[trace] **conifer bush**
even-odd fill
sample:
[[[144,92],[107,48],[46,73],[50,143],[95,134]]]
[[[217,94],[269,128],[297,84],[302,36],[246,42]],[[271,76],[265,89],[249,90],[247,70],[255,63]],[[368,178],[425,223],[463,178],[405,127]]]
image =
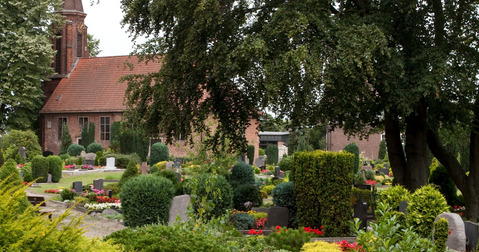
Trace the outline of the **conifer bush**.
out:
[[[263,198],[259,189],[255,185],[247,184],[243,184],[238,186],[233,190],[233,200],[234,208],[241,211],[246,211],[250,209],[252,207],[260,207],[263,201]],[[245,205],[249,201],[250,205],[250,206]]]
[[[278,146],[274,144],[269,144],[266,149],[265,152],[266,156],[267,156],[266,160],[266,164],[277,164],[278,162],[279,157],[278,156],[279,153]]]
[[[95,142],[91,143],[91,144],[87,146],[87,153],[93,153],[102,152],[103,150],[103,148],[101,144],[96,142]]]
[[[168,161],[169,159],[169,152],[168,148],[165,144],[161,143],[156,143],[151,146],[150,160],[150,165],[152,165],[162,161]]]
[[[386,156],[387,149],[386,147],[386,143],[385,139],[383,139],[380,144],[379,149],[378,155],[378,159],[383,160]]]
[[[354,154],[353,172],[355,175],[359,170],[359,149],[357,145],[354,142],[349,144],[344,147],[344,151]]]
[[[254,171],[251,165],[247,164],[243,162],[239,162],[232,167],[231,172],[230,178],[231,184],[234,188],[235,187],[242,184],[252,184],[255,182],[255,178]]]
[[[24,166],[20,168],[23,174],[23,181],[29,182],[33,181],[32,170],[31,166],[31,162],[24,164]]]
[[[137,165],[136,162],[132,161],[131,160],[122,176],[118,184],[118,185],[121,189],[123,185],[124,184],[130,179],[134,177],[139,176],[140,171],[139,170]]]
[[[36,178],[38,183],[43,183],[47,182],[48,177],[49,165],[49,160],[41,155],[38,155],[33,158],[31,162],[32,170],[32,176],[35,181]]]
[[[290,208],[295,208],[296,206],[296,197],[294,193],[294,187],[293,182],[285,182],[287,183],[282,183],[276,186],[272,191],[273,199],[273,203],[277,206],[285,207]]]
[[[59,156],[51,155],[52,156],[48,156],[47,159],[49,163],[49,172],[52,176],[52,182],[57,183],[59,182],[62,176],[63,163],[60,157]]]
[[[84,152],[85,150],[85,148],[83,146],[76,144],[72,144],[68,147],[67,152],[70,156],[79,156],[83,150]]]
[[[122,203],[122,213],[124,217],[125,224],[130,227],[135,227],[158,223],[163,224],[168,223],[169,217],[169,210],[175,192],[174,187],[171,181],[165,178],[151,175],[146,175],[142,176],[136,176],[127,181],[122,187],[120,194],[120,199]]]
[[[247,154],[247,155],[249,162],[250,165],[253,165],[254,159],[255,149],[254,145],[248,145]]]
[[[65,122],[63,125],[62,132],[62,134],[60,150],[59,154],[63,154],[67,153],[68,146],[69,147],[72,143],[72,139],[69,130],[68,126]]]
[[[176,186],[177,183],[178,185],[178,179],[176,173],[171,170],[161,170],[163,171],[158,171],[154,173],[157,176],[163,177],[168,179],[169,180]]]

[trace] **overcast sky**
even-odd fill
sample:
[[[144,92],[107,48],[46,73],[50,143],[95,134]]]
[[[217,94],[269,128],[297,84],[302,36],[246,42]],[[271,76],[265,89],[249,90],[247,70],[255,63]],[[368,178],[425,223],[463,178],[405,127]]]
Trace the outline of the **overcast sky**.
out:
[[[89,0],[82,0],[84,11],[87,15],[85,21],[88,28],[88,33],[93,35],[95,38],[100,40],[100,49],[102,50],[99,56],[107,56],[128,55],[133,49],[133,45],[125,28],[122,29],[120,22],[123,16],[121,8],[120,0],[101,0],[99,4],[95,3],[92,7]]]

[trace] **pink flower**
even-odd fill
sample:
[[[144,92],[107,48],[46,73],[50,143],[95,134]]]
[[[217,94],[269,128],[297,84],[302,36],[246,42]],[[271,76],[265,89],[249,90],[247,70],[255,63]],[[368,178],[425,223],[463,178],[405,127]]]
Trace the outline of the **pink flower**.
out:
[[[369,185],[376,185],[377,183],[377,181],[371,180],[367,180],[365,183]]]

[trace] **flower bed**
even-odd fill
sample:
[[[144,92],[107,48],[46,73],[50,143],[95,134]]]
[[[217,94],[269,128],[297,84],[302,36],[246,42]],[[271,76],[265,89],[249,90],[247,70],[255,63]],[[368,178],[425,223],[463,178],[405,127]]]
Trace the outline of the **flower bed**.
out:
[[[111,208],[116,209],[121,209],[121,203],[119,202],[117,203],[88,203],[84,205],[85,208],[89,210],[93,210],[100,211]]]

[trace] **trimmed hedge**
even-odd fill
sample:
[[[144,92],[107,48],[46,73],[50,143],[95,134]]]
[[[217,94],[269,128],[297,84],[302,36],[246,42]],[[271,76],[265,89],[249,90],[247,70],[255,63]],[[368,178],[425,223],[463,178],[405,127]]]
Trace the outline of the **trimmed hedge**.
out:
[[[154,143],[151,148],[150,161],[150,165],[156,164],[157,163],[161,161],[168,161],[169,159],[169,152],[168,148],[165,144],[161,143]]]
[[[323,225],[326,236],[345,236],[350,235],[350,228],[349,223],[352,213],[352,207],[350,203],[351,193],[351,187],[353,180],[353,173],[352,168],[354,160],[354,155],[346,152],[337,153],[324,151],[316,151],[312,152],[303,152],[295,153],[293,165],[294,189],[299,220],[299,226],[318,228]]]
[[[230,181],[233,187],[235,187],[242,184],[251,184],[255,183],[255,178],[254,171],[251,165],[247,164],[243,162],[239,162],[233,166],[231,170]]]
[[[52,182],[57,183],[59,182],[62,176],[63,163],[60,157],[52,155],[47,157],[49,164],[48,172],[52,175]]]
[[[79,156],[83,150],[84,152],[85,150],[85,148],[83,146],[76,144],[72,144],[68,147],[67,152],[70,156]]]
[[[279,159],[278,155],[279,153],[278,146],[274,144],[269,144],[266,149],[265,152],[266,156],[266,164],[278,164],[278,159]]]
[[[349,144],[344,147],[344,151],[354,154],[354,162],[352,168],[353,166],[353,173],[356,174],[359,170],[359,149],[357,145],[354,142]]]
[[[103,149],[103,148],[101,144],[96,142],[94,142],[90,144],[87,147],[87,153],[96,153],[104,150]]]
[[[33,158],[31,162],[32,170],[32,176],[34,180],[37,179],[36,183],[37,182],[39,183],[43,183],[47,182],[48,177],[49,165],[49,160],[41,155],[38,155]]]
[[[163,224],[168,223],[169,217],[169,210],[175,192],[173,184],[168,179],[161,177],[149,175],[142,176],[137,176],[130,179],[123,185],[120,194],[120,199],[122,203],[122,213],[124,217],[125,225],[131,227],[135,227],[158,223]]]
[[[254,157],[255,147],[253,145],[249,145],[248,144],[247,155],[249,162],[250,165],[253,165],[254,161]]]

